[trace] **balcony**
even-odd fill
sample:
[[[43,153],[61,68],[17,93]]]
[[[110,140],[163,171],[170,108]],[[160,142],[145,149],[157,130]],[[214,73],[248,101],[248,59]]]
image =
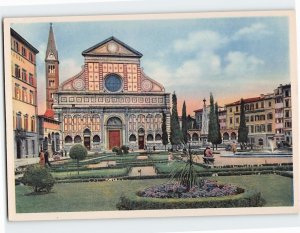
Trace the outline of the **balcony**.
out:
[[[283,106],[283,103],[275,103],[275,109],[282,108],[283,108],[284,104]]]

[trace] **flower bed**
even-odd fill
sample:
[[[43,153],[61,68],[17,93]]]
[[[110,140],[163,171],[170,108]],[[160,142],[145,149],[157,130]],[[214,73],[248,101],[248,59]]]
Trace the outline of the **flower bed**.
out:
[[[188,198],[209,197],[213,197],[233,195],[239,194],[244,192],[244,190],[233,185],[223,184],[219,184],[215,181],[209,180],[204,180],[201,187],[193,186],[189,191],[185,186],[181,185],[172,183],[164,184],[148,188],[142,191],[140,191],[136,194],[142,197],[163,198]]]
[[[187,193],[185,187],[170,185],[159,185],[136,193],[132,193],[125,196],[121,196],[120,200],[116,207],[120,210],[136,210],[159,209],[180,209],[203,208],[225,208],[248,207],[256,207],[262,205],[260,192],[249,190],[231,185],[219,185],[213,181],[205,181],[203,188],[207,190],[197,188],[193,188]]]

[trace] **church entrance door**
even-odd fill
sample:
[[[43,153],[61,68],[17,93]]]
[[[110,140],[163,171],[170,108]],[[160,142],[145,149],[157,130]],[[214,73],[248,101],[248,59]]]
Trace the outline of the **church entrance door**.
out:
[[[144,149],[144,134],[143,136],[139,136],[139,140],[138,141],[139,145],[139,149]]]
[[[113,147],[120,147],[121,145],[121,134],[120,130],[109,130],[109,147],[110,151]]]

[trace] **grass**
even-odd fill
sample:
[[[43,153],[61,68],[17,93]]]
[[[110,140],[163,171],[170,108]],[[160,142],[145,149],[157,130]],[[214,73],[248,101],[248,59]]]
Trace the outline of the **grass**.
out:
[[[153,154],[155,155],[150,155],[150,159],[155,161],[158,160],[168,160],[168,156],[170,155],[166,154]]]
[[[134,180],[112,181],[99,182],[81,183],[65,183],[55,184],[55,185],[51,193],[44,195],[26,195],[31,192],[31,189],[25,186],[16,186],[16,209],[18,213],[58,212],[91,211],[99,211],[116,210],[116,206],[122,193],[131,193],[141,189],[166,182],[166,179],[151,179],[147,180]],[[223,183],[231,183],[245,187],[250,189],[254,189],[261,192],[262,197],[265,201],[265,206],[293,206],[293,179],[276,175],[267,175],[255,176],[251,176],[241,176],[219,177],[214,177],[209,179],[215,179]]]
[[[94,170],[90,170],[80,171],[79,173],[79,177],[87,177],[85,178],[92,177],[100,177],[104,178],[109,177],[124,176],[128,174],[128,169],[126,168],[116,168],[114,169],[110,169]],[[52,172],[52,175],[57,179],[62,179],[77,178],[78,176],[78,175],[77,171],[68,171],[66,172]]]

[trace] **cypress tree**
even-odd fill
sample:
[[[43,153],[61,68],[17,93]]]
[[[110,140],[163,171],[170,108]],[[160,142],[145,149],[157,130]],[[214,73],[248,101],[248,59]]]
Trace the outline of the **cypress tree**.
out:
[[[182,141],[182,135],[181,133],[179,121],[177,109],[177,98],[175,92],[174,92],[172,96],[172,106],[171,123],[171,128],[170,137],[170,141],[173,146],[175,145],[175,146],[179,145]]]
[[[220,130],[219,115],[219,109],[217,101],[215,104],[215,112],[217,123],[217,133],[218,135],[216,143],[216,147],[217,149],[217,144],[221,144],[222,142],[222,138]]]
[[[217,144],[218,138],[218,129],[216,116],[214,107],[214,101],[212,93],[210,95],[210,112],[209,119],[208,136],[208,141],[212,143],[213,144],[213,148],[214,150],[214,145]]]
[[[238,130],[238,142],[241,143],[241,147],[243,150],[245,146],[245,142],[246,144],[248,140],[248,129],[246,125],[245,112],[244,104],[244,100],[242,99],[241,98],[240,113],[240,122]]]
[[[167,130],[166,125],[166,115],[167,114],[163,113],[162,126],[162,142],[165,147],[165,151],[166,149],[166,145],[169,143],[168,138]]]
[[[188,127],[187,122],[186,107],[185,101],[183,102],[182,113],[182,135],[184,143],[186,144],[188,140],[187,135],[187,131]]]

